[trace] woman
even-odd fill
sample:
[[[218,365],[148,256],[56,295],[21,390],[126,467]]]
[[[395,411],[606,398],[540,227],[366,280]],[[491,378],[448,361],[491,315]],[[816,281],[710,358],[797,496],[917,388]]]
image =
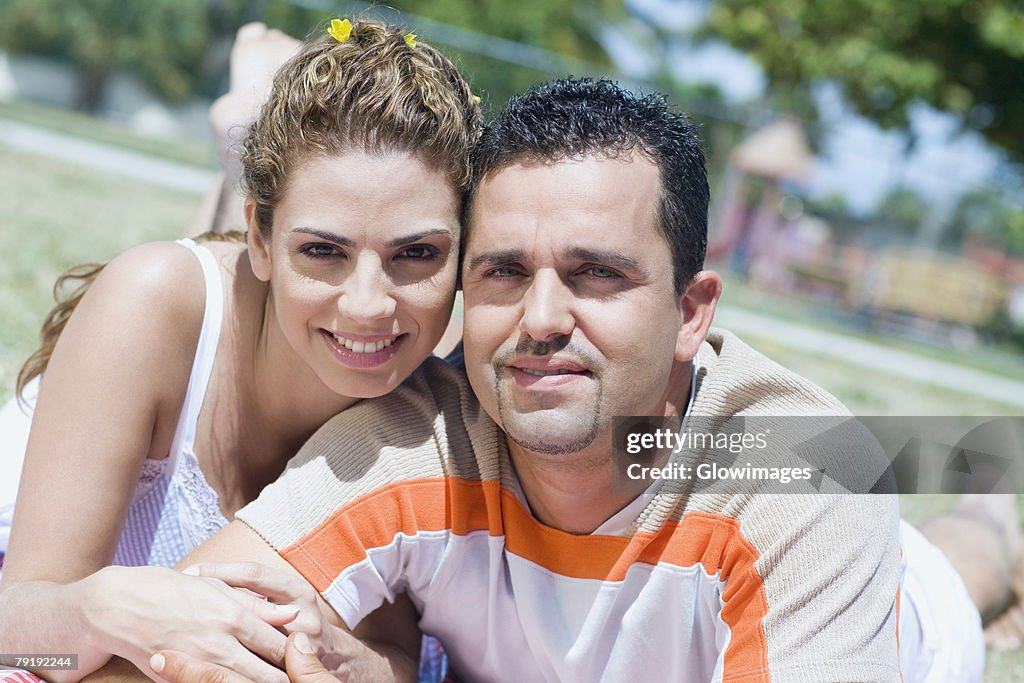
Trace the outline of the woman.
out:
[[[201,640],[203,623],[232,618],[257,654],[277,626],[295,618],[295,608],[274,607],[241,593],[164,569],[113,567],[109,564],[172,566],[280,474],[287,460],[322,422],[360,399],[392,391],[428,356],[446,328],[454,298],[460,233],[458,211],[469,176],[468,150],[479,129],[479,108],[462,76],[443,55],[400,30],[370,21],[334,22],[329,33],[312,39],[276,74],[270,97],[242,147],[246,244],[225,241],[146,244],[127,251],[88,276],[87,289],[52,312],[43,334],[48,343],[28,361],[19,379],[19,395],[29,380],[42,373],[0,593],[0,652],[78,652],[78,670],[47,673],[50,680],[77,680],[118,654],[146,671],[153,635],[134,614],[160,614],[161,597],[175,582],[187,581],[196,616],[193,637]],[[248,652],[233,652],[235,666],[265,677],[267,665]]]

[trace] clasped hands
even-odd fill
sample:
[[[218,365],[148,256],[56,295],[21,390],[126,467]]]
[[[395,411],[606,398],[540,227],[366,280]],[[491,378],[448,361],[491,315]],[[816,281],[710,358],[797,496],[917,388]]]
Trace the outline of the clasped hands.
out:
[[[320,603],[315,590],[300,576],[253,562],[196,564],[179,573],[160,568],[132,568],[108,567],[95,575],[103,595],[116,596],[118,589],[135,600],[115,600],[94,606],[92,616],[100,626],[107,652],[117,652],[151,678],[181,683],[240,683],[245,680],[260,683],[285,683],[290,679],[307,683],[336,683],[335,675],[320,664],[322,657],[338,665],[335,673],[344,675],[345,665],[365,650],[353,635],[328,620],[329,607]],[[153,580],[150,589],[162,584],[164,590],[140,591],[130,584],[139,579]],[[147,627],[155,613],[161,615],[158,634]],[[154,576],[144,578],[135,573],[141,571]]]

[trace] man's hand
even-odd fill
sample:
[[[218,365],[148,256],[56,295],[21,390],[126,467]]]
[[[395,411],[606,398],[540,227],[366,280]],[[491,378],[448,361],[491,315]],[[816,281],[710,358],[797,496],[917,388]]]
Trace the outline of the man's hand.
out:
[[[224,667],[197,659],[180,652],[165,650],[153,655],[149,662],[151,669],[163,679],[172,683],[252,683],[251,679]],[[285,662],[289,680],[293,683],[337,683],[337,679],[325,668],[315,653],[307,637],[299,632],[288,637],[285,654]]]

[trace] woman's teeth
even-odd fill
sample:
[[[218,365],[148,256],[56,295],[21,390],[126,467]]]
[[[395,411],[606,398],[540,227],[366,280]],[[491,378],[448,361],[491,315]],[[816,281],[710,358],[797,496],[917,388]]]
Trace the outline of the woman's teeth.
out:
[[[394,337],[374,342],[366,342],[354,341],[337,335],[333,335],[338,344],[356,353],[373,353],[381,351],[384,348],[391,345],[398,337]]]

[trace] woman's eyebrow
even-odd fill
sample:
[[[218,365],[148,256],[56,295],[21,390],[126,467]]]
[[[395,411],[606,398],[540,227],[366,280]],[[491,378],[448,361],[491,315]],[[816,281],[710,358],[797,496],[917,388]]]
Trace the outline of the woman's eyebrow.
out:
[[[412,243],[433,235],[445,235],[450,238],[452,234],[451,229],[439,228],[422,231],[405,236],[392,239],[386,243],[386,246],[391,248],[401,246]]]
[[[346,246],[350,247],[355,246],[355,242],[349,238],[330,232],[309,227],[297,227],[292,230],[293,233],[299,233],[312,235],[320,238],[326,241],[333,242],[341,246]]]
[[[431,235],[445,235],[451,238],[452,232],[450,229],[437,228],[422,231],[390,240],[385,245],[390,248],[413,243]],[[292,232],[312,235],[339,245],[350,247],[355,246],[355,242],[351,239],[331,232],[309,227],[296,227]]]

